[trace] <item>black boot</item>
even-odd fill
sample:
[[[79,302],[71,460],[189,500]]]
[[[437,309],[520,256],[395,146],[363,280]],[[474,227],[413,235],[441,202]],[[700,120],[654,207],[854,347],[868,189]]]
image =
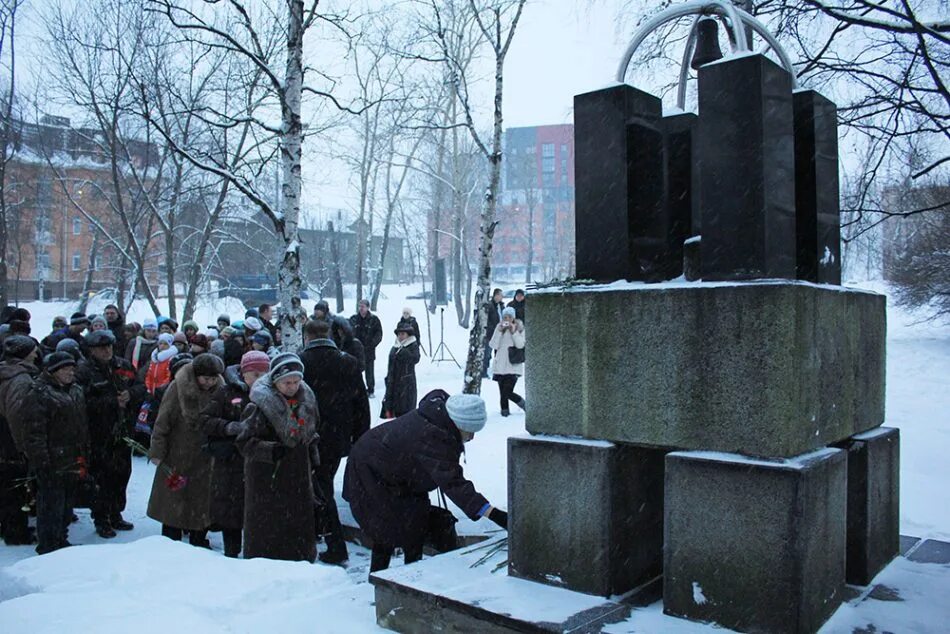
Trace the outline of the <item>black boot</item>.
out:
[[[370,573],[388,569],[394,550],[392,546],[384,544],[375,544],[372,551]]]
[[[511,414],[510,413],[508,409],[502,409],[501,412],[501,416],[503,417],[507,417]]]
[[[106,539],[110,539],[115,537],[118,535],[109,523],[102,522],[95,525],[96,533],[101,537]]]
[[[517,396],[511,399],[515,404],[523,410],[527,409],[526,408],[526,402],[524,398],[525,397]]]
[[[345,542],[340,542],[331,538],[327,541],[328,546],[327,550],[319,555],[319,560],[324,563],[332,565],[344,565],[348,558],[348,554]]]
[[[119,531],[130,531],[134,529],[134,525],[131,523],[124,520],[120,513],[116,515],[111,517],[110,520],[110,524],[114,530]]]
[[[242,549],[242,531],[239,529],[225,529],[221,532],[223,533],[224,549],[224,556],[231,558],[237,558]]]
[[[211,549],[210,541],[207,538],[207,530],[203,530],[201,531],[189,531],[189,543],[193,546],[209,549]]]

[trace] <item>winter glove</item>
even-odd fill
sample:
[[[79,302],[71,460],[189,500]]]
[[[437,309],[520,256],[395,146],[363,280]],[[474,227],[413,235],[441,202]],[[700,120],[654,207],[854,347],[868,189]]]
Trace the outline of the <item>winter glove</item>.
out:
[[[281,443],[277,442],[274,446],[272,450],[272,462],[276,464],[280,462],[289,451],[287,447]]]
[[[500,510],[496,508],[492,508],[487,515],[488,519],[493,522],[501,528],[507,531],[508,527],[508,516],[507,512]]]
[[[229,421],[225,427],[225,433],[229,436],[236,436],[240,434],[244,427],[241,421]]]

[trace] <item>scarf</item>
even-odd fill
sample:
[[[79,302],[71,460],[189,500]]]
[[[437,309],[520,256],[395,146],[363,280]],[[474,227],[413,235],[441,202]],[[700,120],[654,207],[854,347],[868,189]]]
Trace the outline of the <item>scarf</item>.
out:
[[[157,346],[152,352],[151,358],[153,362],[164,362],[169,360],[177,354],[178,354],[178,350],[173,346],[168,349],[164,351],[160,351]]]
[[[143,344],[149,343],[153,343],[157,340],[152,339],[148,339],[141,336],[136,336],[135,343],[133,348],[132,361],[133,366],[137,371],[140,364],[140,353]]]
[[[258,379],[251,388],[250,399],[275,431],[281,443],[291,448],[309,444],[317,438],[316,426],[319,420],[319,415],[315,396],[308,386],[302,382],[296,395],[289,399],[283,396],[272,383],[269,373]]]

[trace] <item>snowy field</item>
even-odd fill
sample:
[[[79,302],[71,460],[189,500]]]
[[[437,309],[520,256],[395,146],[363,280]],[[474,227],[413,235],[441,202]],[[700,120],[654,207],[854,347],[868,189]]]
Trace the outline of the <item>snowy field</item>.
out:
[[[0,547],[0,632],[114,631],[131,627],[140,632],[317,632],[378,632],[375,622],[372,587],[367,583],[368,553],[353,546],[348,570],[319,564],[232,560],[221,557],[220,534],[212,534],[213,552],[159,538],[160,526],[144,515],[154,469],[142,459],[135,460],[126,516],[137,528],[107,542],[96,536],[86,510],[79,510],[80,521],[70,528],[70,541],[81,546],[37,558],[30,547]],[[950,540],[950,391],[950,324],[920,323],[922,317],[888,306],[887,424],[902,428],[901,493],[901,530],[905,535]],[[950,617],[950,605],[932,598],[950,596],[950,569],[945,566],[913,564],[900,560],[884,571],[877,581],[901,588],[903,602],[869,602],[841,607],[822,632],[850,632],[871,622],[895,632],[946,632]],[[491,501],[506,507],[506,441],[509,436],[524,432],[524,414],[514,407],[510,419],[500,417],[497,385],[485,380],[482,390],[490,413],[487,427],[467,447],[465,472]],[[373,415],[378,415],[391,334],[403,306],[411,306],[420,323],[426,355],[417,369],[420,396],[436,386],[455,393],[462,387],[461,372],[452,362],[432,363],[428,332],[431,328],[433,344],[439,343],[438,313],[428,325],[422,301],[403,299],[421,290],[413,286],[386,287],[378,312],[386,333],[377,358],[377,397],[373,402]],[[660,603],[636,611],[630,621],[610,627],[610,632],[710,632],[715,628],[664,617]],[[31,303],[23,305],[31,311],[36,335],[41,337],[54,315],[72,313],[72,305]],[[445,341],[449,349],[463,364],[468,334],[457,326],[452,306],[445,314]],[[212,324],[219,313],[228,311],[235,320],[244,310],[234,299],[201,304],[197,316],[200,325]],[[494,524],[461,519],[459,532],[472,533],[494,530]],[[145,302],[136,302],[129,317],[140,322],[151,314]],[[886,293],[884,285],[870,284],[866,288]],[[343,502],[341,514],[347,523],[348,510]],[[100,312],[103,306],[91,305],[88,312]],[[347,299],[348,315],[355,300]]]

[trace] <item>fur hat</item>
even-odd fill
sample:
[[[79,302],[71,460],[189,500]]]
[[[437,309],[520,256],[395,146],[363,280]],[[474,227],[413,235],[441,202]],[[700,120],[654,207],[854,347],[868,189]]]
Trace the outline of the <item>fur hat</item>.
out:
[[[304,366],[300,359],[296,354],[290,353],[282,353],[273,358],[270,364],[270,370],[271,380],[274,384],[279,380],[291,376],[303,377]]]
[[[240,365],[240,369],[242,373],[250,371],[254,371],[266,373],[270,368],[270,359],[266,353],[261,351],[251,351],[244,354],[241,359]]]
[[[89,325],[89,320],[85,314],[81,312],[76,312],[71,315],[69,325],[73,326],[84,325]]]
[[[192,366],[196,376],[204,376],[213,377],[223,375],[225,368],[223,361],[215,355],[203,353],[196,356],[192,362]]]
[[[170,375],[174,378],[175,375],[180,368],[193,362],[194,358],[192,354],[186,352],[177,354],[172,357],[169,366]]]
[[[19,334],[28,335],[31,333],[31,327],[28,321],[16,319],[12,319],[9,323],[9,328],[11,333],[15,333]]]
[[[173,335],[173,343],[182,343],[187,345],[188,341],[187,337],[184,333],[179,331]]]
[[[65,367],[75,367],[77,363],[75,358],[70,354],[66,352],[53,352],[45,357],[44,362],[44,366],[48,373],[53,373]]]
[[[193,336],[191,343],[194,346],[199,346],[207,350],[210,344],[208,337],[204,334],[199,333]]]
[[[458,429],[465,432],[474,433],[481,431],[485,426],[487,419],[486,407],[482,398],[473,394],[456,394],[449,397],[446,401],[446,411]]]
[[[6,338],[3,343],[3,347],[4,355],[20,359],[24,359],[38,346],[32,338],[21,335],[11,335]]]
[[[112,332],[107,329],[90,332],[84,337],[84,341],[87,347],[90,348],[110,346],[114,345],[116,339]]]
[[[12,313],[10,320],[11,322],[15,320],[28,322],[31,320],[31,316],[30,312],[26,309],[21,307],[17,307]]]

